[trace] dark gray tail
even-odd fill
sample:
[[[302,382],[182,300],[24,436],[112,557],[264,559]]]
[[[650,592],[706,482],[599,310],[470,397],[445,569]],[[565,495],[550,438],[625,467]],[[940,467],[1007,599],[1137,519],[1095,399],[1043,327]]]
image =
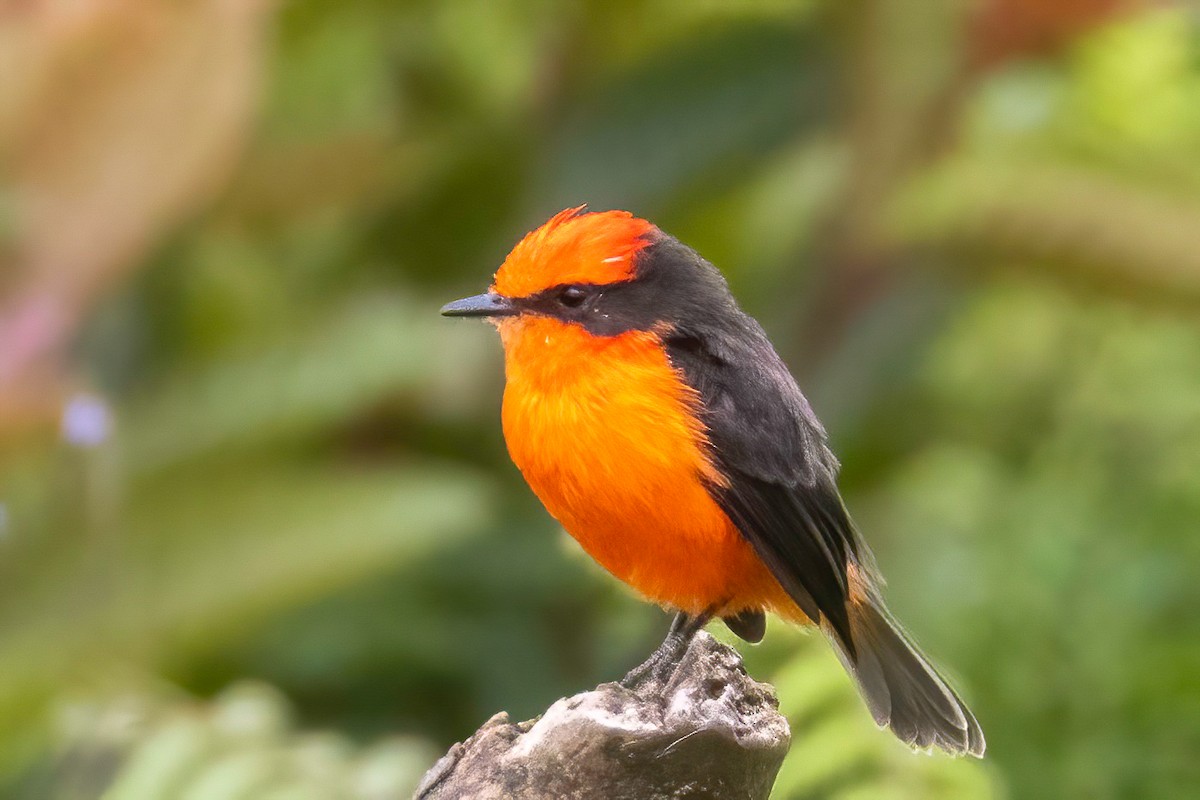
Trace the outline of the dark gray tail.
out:
[[[954,691],[906,636],[880,602],[868,601],[850,605],[850,624],[856,655],[852,658],[843,648],[836,635],[829,636],[848,672],[853,676],[866,703],[877,724],[888,727],[902,741],[916,748],[936,747],[954,755],[969,754],[980,758],[986,749],[984,735],[975,717]]]

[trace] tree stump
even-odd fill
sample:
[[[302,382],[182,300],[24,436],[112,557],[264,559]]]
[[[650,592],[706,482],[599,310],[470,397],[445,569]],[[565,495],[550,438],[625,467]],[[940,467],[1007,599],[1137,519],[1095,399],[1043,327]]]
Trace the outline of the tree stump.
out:
[[[694,640],[670,681],[648,683],[633,690],[608,682],[590,691],[557,701],[537,719],[513,724],[504,711],[492,717],[466,741],[455,745],[425,774],[414,800],[673,800],[687,798],[766,800],[791,740],[787,721],[778,712],[773,688],[748,677],[737,652],[701,631]]]

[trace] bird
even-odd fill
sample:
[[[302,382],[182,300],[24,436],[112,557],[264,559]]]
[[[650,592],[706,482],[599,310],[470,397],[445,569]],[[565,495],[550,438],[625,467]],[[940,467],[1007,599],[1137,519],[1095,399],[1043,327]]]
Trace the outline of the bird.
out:
[[[827,433],[760,324],[740,308],[721,272],[691,247],[627,210],[590,211],[583,206],[563,210],[520,239],[500,265],[487,292],[446,304],[440,313],[453,317],[482,317],[496,325],[503,346],[505,370],[501,423],[510,457],[543,506],[594,560],[643,598],[677,613],[661,646],[622,682],[632,687],[672,669],[702,626],[719,617],[737,637],[756,644],[765,636],[767,613],[823,631],[876,721],[914,749],[983,757],[986,741],[976,717],[888,611],[875,558],[846,509],[836,482],[840,467]]]

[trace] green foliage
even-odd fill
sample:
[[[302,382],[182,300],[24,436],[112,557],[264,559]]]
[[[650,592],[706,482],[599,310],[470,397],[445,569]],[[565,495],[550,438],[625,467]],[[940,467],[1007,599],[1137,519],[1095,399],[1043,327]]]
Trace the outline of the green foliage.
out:
[[[268,685],[244,683],[229,687],[209,703],[198,703],[162,686],[118,693],[102,701],[70,701],[59,711],[58,755],[45,771],[29,779],[27,790],[49,800],[74,800],[99,796],[107,800],[344,800],[397,800],[410,796],[435,752],[419,739],[394,737],[361,747],[338,733],[296,731],[287,701]]]
[[[916,754],[885,732],[877,729],[836,657],[819,636],[805,636],[791,632],[773,631],[768,653],[754,652],[747,657],[752,671],[761,664],[769,673],[780,699],[780,710],[789,718],[794,742],[771,795],[779,800],[803,800],[807,798],[838,800],[923,798],[929,800],[964,798],[983,800],[1001,797],[992,772],[974,761]],[[770,663],[783,662],[771,671]]]
[[[988,699],[980,718],[1001,712],[1013,727],[993,726],[989,744],[1015,761],[1029,759],[1020,774],[1033,776],[1032,762],[1050,758],[1036,776],[1013,780],[1013,793],[1034,792],[1049,779],[1084,796],[1115,782],[1146,796],[1167,797],[1178,791],[1165,776],[1186,768],[1184,754],[1200,745],[1200,725],[1193,716],[1168,711],[1200,664],[1200,629],[1184,610],[1200,601],[1191,568],[1200,558],[1195,539],[1174,537],[1200,510],[1194,478],[1200,468],[1200,347],[1192,320],[1160,318],[1117,304],[1081,304],[1051,287],[1000,285],[967,306],[938,343],[926,382],[936,413],[926,418],[931,440],[914,455],[875,512],[888,520],[903,546],[895,549],[920,583],[933,580],[982,622],[958,633],[961,652],[950,662],[973,675]],[[955,543],[920,565],[916,556],[947,537]],[[996,412],[998,422],[987,429],[975,424],[980,407]],[[903,593],[921,610],[939,602],[910,589]],[[1018,584],[1010,573],[1013,554],[1019,554],[1023,577]],[[990,599],[1004,593],[1003,613],[989,612]],[[1105,763],[1102,777],[1087,765]],[[1038,655],[1011,660],[1013,652]]]

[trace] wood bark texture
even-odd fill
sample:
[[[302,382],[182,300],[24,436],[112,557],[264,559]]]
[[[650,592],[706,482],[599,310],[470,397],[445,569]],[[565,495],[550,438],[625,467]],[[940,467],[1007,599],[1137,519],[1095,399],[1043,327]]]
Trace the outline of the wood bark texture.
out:
[[[791,741],[786,719],[778,713],[773,687],[749,678],[736,651],[702,632],[698,634],[672,677],[630,689],[608,682],[588,692],[558,700],[538,718],[513,724],[504,711],[492,717],[466,741],[455,745],[424,777],[414,800],[673,800],[708,798],[715,800],[766,800]]]

